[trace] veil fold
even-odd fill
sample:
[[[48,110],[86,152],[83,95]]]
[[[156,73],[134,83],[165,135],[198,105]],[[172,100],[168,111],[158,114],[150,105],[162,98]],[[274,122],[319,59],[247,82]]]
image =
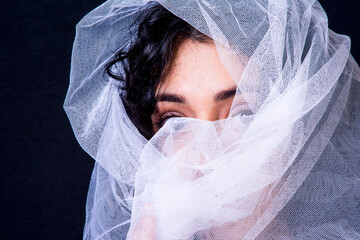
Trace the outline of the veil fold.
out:
[[[150,240],[229,239],[360,239],[360,68],[350,54],[350,38],[337,34],[328,29],[326,14],[318,2],[313,0],[164,0],[152,1],[130,0],[109,0],[85,16],[77,25],[71,65],[70,84],[64,106],[80,146],[96,160],[90,184],[86,208],[86,221],[83,239],[137,239],[136,234],[143,231],[151,231]],[[105,66],[119,49],[126,49],[134,38],[138,19],[156,4],[160,4],[168,10],[214,40],[220,59],[238,88],[228,119],[211,122],[188,118],[171,119],[149,140],[142,136],[127,115],[120,97],[121,83],[104,74]],[[244,98],[254,115],[244,116],[237,113],[237,103]],[[123,71],[122,66],[118,64],[117,71]]]

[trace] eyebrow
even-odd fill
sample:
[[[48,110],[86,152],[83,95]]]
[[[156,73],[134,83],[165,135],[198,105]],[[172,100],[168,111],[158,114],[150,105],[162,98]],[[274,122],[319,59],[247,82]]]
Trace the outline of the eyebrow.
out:
[[[235,96],[236,92],[236,87],[233,87],[233,88],[221,91],[217,93],[214,97],[214,101],[216,102],[223,101]]]
[[[156,96],[156,102],[162,101],[178,103],[186,103],[185,99],[180,95],[174,94],[169,94],[163,93]]]
[[[161,101],[178,103],[185,104],[186,102],[185,98],[183,96],[176,94],[172,94],[162,93],[157,96],[156,97],[156,102],[161,102]],[[216,102],[223,101],[228,99],[232,97],[236,94],[236,87],[233,87],[233,88],[221,91],[216,94],[215,93],[214,100]]]

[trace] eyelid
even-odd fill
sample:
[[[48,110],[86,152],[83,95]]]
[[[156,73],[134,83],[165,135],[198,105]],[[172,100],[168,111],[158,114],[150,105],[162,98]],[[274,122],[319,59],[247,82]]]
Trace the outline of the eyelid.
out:
[[[176,111],[168,111],[166,112],[159,117],[163,119],[165,119],[163,118],[178,116],[184,116],[184,115]]]
[[[240,112],[248,112],[244,115],[242,115],[240,116],[245,117],[253,115],[254,113],[249,107],[247,103],[245,102],[243,103],[241,103],[236,105],[231,108],[231,116],[229,113],[229,117],[231,117],[238,116]]]
[[[165,113],[161,114],[159,112],[158,116],[160,117],[155,117],[157,118],[153,121],[153,125],[160,129],[165,123],[165,122],[171,118],[178,117],[184,117],[185,115],[179,112],[175,111],[166,111]]]

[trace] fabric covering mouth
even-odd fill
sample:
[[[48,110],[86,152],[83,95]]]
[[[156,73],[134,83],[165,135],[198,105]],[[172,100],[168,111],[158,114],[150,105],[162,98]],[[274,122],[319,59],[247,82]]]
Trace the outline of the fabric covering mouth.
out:
[[[174,240],[203,239],[360,239],[360,167],[359,163],[360,141],[360,72],[357,64],[350,54],[350,38],[328,30],[326,14],[318,2],[305,0],[209,1],[201,0],[171,1],[109,0],[89,13],[78,23],[72,56],[70,83],[64,106],[79,144],[96,161],[88,192],[84,239]]]

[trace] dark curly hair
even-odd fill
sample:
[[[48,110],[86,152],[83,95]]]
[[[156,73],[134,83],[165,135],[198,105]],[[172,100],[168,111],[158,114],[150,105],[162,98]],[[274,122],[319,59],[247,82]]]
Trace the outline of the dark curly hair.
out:
[[[127,49],[121,49],[116,53],[114,58],[107,64],[105,70],[108,75],[113,78],[123,82],[120,92],[120,96],[122,100],[127,113],[130,119],[145,138],[149,139],[154,135],[151,117],[155,109],[156,103],[155,93],[162,81],[166,76],[178,46],[185,40],[189,39],[194,41],[203,43],[211,41],[209,37],[201,33],[186,22],[171,13],[158,3],[152,3],[151,7],[147,7],[144,14],[139,17],[134,24],[138,24],[134,39]],[[112,71],[113,66],[118,63],[123,66],[123,74],[118,74]]]

